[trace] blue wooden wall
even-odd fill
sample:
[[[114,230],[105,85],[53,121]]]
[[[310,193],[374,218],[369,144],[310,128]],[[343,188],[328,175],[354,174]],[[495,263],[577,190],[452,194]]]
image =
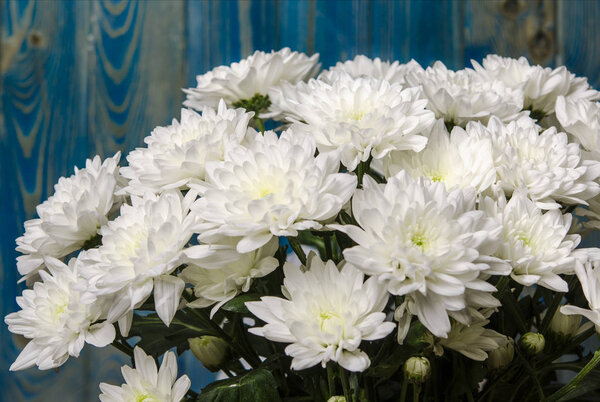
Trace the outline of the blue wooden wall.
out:
[[[52,187],[60,176],[71,174],[74,165],[82,166],[86,158],[99,153],[104,157],[139,146],[154,126],[165,124],[178,115],[183,96],[180,88],[195,85],[195,75],[221,64],[228,64],[257,51],[288,47],[311,54],[318,51],[325,68],[360,53],[405,62],[413,58],[425,66],[438,59],[457,69],[490,53],[526,57],[542,65],[566,64],[572,72],[588,76],[593,86],[600,87],[600,33],[596,22],[600,20],[600,2],[591,0],[420,1],[362,0],[309,0],[287,1],[261,0],[218,1],[174,0],[154,1],[0,0],[0,190],[0,316],[16,310],[15,298],[20,292],[16,285],[14,239],[23,232],[23,221],[35,217],[35,206],[52,194]],[[119,367],[127,360],[110,350],[87,347],[80,359],[72,359],[56,373],[33,370],[8,374],[8,367],[18,354],[20,342],[0,324],[0,400],[71,401],[97,400],[99,381],[121,382]],[[189,355],[179,359],[183,369],[191,375],[194,390],[211,379]]]

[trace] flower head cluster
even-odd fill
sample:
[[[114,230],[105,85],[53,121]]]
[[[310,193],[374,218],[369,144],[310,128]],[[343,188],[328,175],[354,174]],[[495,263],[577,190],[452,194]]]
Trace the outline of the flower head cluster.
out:
[[[196,218],[188,212],[196,193],[189,191],[184,198],[179,191],[171,190],[163,193],[159,196],[148,194],[143,197],[132,196],[132,205],[123,204],[120,215],[101,229],[102,241],[101,247],[89,250],[81,258],[87,266],[80,274],[87,282],[86,286],[88,291],[98,296],[111,297],[112,301],[107,318],[110,323],[119,320],[120,331],[127,334],[133,310],[141,305],[154,290],[154,299],[157,313],[164,323],[169,325],[177,309],[184,286],[184,281],[170,274],[181,264],[183,249],[191,237]]]
[[[414,59],[405,64],[401,64],[397,61],[392,63],[383,61],[379,58],[371,59],[363,55],[357,55],[354,59],[343,62],[339,62],[333,67],[320,73],[317,79],[331,84],[341,77],[339,76],[347,74],[353,78],[373,78],[387,81],[391,84],[397,83],[403,86],[407,86],[406,76],[410,73],[415,72],[422,72],[423,68]]]
[[[300,370],[320,364],[324,367],[330,361],[334,361],[350,371],[364,371],[370,364],[369,356],[358,348],[363,340],[375,340],[385,337],[394,329],[395,324],[385,321],[386,316],[382,311],[386,304],[389,296],[374,277],[364,281],[364,274],[348,263],[338,269],[331,260],[325,263],[313,255],[305,272],[298,267],[288,263],[284,266],[284,293],[286,299],[267,296],[256,302],[247,302],[246,306],[257,317],[266,322],[266,326],[250,329],[251,332],[277,342],[291,343],[286,348],[286,353],[293,358],[291,368]]]
[[[394,175],[403,170],[407,171],[413,178],[425,177],[435,182],[442,182],[448,190],[471,187],[482,193],[496,182],[496,169],[493,162],[492,145],[491,139],[469,136],[461,127],[455,127],[450,135],[446,130],[443,120],[439,119],[429,134],[426,148],[420,152],[404,151],[395,151],[383,160],[387,177]]]
[[[212,229],[206,230],[200,237],[216,235],[243,237],[236,246],[239,253],[246,253],[265,245],[274,236],[296,236],[300,230],[322,228],[321,222],[334,217],[351,197],[356,186],[356,177],[343,173],[338,173],[339,161],[333,153],[322,153],[315,157],[315,143],[310,137],[301,135],[290,129],[286,131],[278,138],[274,132],[266,132],[262,135],[257,134],[249,147],[241,146],[233,147],[226,152],[224,161],[207,164],[206,185],[198,188],[202,196],[192,207],[200,219],[213,225]]]
[[[296,131],[314,137],[320,152],[335,151],[340,153],[341,162],[350,170],[354,170],[359,163],[367,161],[371,157],[379,160],[393,150],[408,150],[419,151],[424,148],[427,140],[422,134],[428,131],[434,121],[433,113],[425,109],[426,102],[418,88],[403,89],[399,84],[391,84],[387,81],[370,78],[353,78],[347,74],[343,74],[331,84],[314,80],[303,86],[303,90],[297,94],[297,104],[294,105],[295,115],[299,117],[293,127]]]
[[[17,257],[17,267],[20,274],[27,278],[33,276],[43,265],[45,256],[61,258],[81,248],[86,242],[97,235],[101,226],[107,223],[109,219],[109,214],[121,199],[115,196],[121,182],[118,175],[118,162],[120,158],[120,152],[113,157],[107,159],[102,163],[98,155],[93,160],[87,159],[85,169],[75,169],[75,174],[67,178],[62,177],[55,186],[54,194],[36,208],[39,218],[25,222],[25,234],[17,239],[17,250],[24,255]]]
[[[199,110],[206,106],[216,107],[221,99],[224,99],[227,105],[234,106],[237,102],[250,99],[257,94],[266,95],[269,89],[287,81],[293,84],[310,78],[316,74],[320,65],[318,61],[319,53],[309,57],[302,53],[293,52],[287,47],[277,52],[273,51],[269,53],[258,51],[238,63],[234,63],[229,66],[220,66],[202,75],[197,76],[197,87],[186,89],[187,99],[184,105]]]
[[[446,337],[451,327],[448,313],[459,312],[467,308],[465,292],[470,289],[490,292],[496,290],[490,284],[480,279],[480,275],[490,270],[506,272],[505,262],[493,257],[502,228],[500,224],[475,209],[475,191],[459,189],[448,193],[442,183],[412,178],[404,170],[389,179],[387,184],[378,184],[370,178],[365,178],[362,190],[357,190],[352,201],[352,210],[359,226],[330,226],[348,234],[358,245],[343,251],[346,260],[367,274],[377,277],[392,295],[406,296],[406,311],[414,315],[437,337]]]
[[[225,149],[229,144],[238,144],[242,142],[248,129],[248,123],[254,113],[247,113],[242,109],[228,109],[222,99],[217,110],[204,106],[201,115],[191,110],[181,109],[181,123],[174,120],[172,125],[165,127],[157,127],[145,140],[148,146],[131,151],[127,157],[130,166],[121,168],[121,174],[129,180],[126,192],[141,196],[148,192],[156,193],[173,188],[187,188],[188,182],[204,180],[206,173],[206,162],[223,160]]]
[[[100,347],[110,344],[115,336],[114,326],[106,321],[94,323],[105,317],[106,304],[95,300],[76,289],[76,285],[79,279],[77,271],[79,266],[75,258],[71,259],[68,266],[58,260],[47,256],[44,263],[49,272],[39,271],[41,281],[35,283],[32,289],[26,289],[17,301],[22,310],[7,315],[5,319],[10,331],[31,339],[9,370],[22,370],[36,365],[43,370],[57,367],[63,364],[69,356],[78,357],[85,343]]]
[[[566,96],[575,100],[583,99],[587,100],[598,99],[599,93],[589,87],[586,77],[577,77],[571,73],[563,66],[554,69],[542,67],[538,65],[531,66],[525,57],[514,59],[495,55],[488,55],[482,62],[483,66],[476,62],[472,62],[476,71],[486,78],[492,80],[499,80],[511,88],[523,91],[525,108],[544,115],[553,113],[558,96]]]
[[[578,144],[569,142],[566,134],[557,132],[554,127],[540,133],[541,129],[533,120],[526,117],[506,124],[495,118],[491,118],[487,127],[480,123],[472,123],[467,126],[467,135],[480,139],[492,139],[493,158],[497,173],[497,182],[508,196],[518,189],[525,189],[529,197],[541,207],[547,209],[555,209],[560,207],[559,202],[566,204],[585,204],[587,200],[600,193],[600,185],[595,181],[600,175],[600,162],[592,160],[584,159]]]
[[[523,108],[523,91],[508,87],[502,82],[498,80],[491,80],[469,69],[454,71],[448,70],[442,62],[436,62],[433,67],[429,67],[423,72],[415,71],[409,74],[406,79],[411,86],[422,86],[424,94],[428,101],[428,108],[435,112],[436,118],[441,118],[450,123],[464,127],[468,121],[479,121],[486,123],[493,114],[503,121],[511,121],[518,117]]]
[[[134,347],[135,369],[124,365],[121,370],[126,383],[120,387],[104,383],[99,384],[102,393],[98,396],[101,402],[144,401],[179,402],[183,399],[192,384],[186,374],[177,379],[177,362],[175,354],[171,352],[165,353],[160,367],[157,371],[156,363],[153,357],[146,355],[140,347]]]

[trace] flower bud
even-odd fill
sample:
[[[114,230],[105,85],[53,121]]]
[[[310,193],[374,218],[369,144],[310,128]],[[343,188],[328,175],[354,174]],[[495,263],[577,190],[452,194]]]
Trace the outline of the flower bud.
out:
[[[549,328],[552,334],[556,336],[561,342],[563,342],[573,337],[579,328],[582,320],[582,316],[578,315],[566,315],[557,310],[550,322]]]
[[[405,362],[404,367],[404,374],[406,379],[410,382],[414,384],[419,384],[425,382],[431,373],[431,369],[429,360],[425,357],[411,357]]]
[[[223,363],[228,353],[228,347],[227,343],[218,337],[210,336],[202,336],[188,339],[190,349],[196,358],[209,370],[215,372],[219,370],[219,366]]]
[[[531,356],[536,355],[540,353],[544,350],[545,344],[545,339],[542,334],[536,333],[528,332],[521,337],[519,341],[519,345],[522,350],[527,354]]]
[[[332,396],[326,401],[329,402],[346,402],[346,398],[343,396]]]
[[[499,371],[508,366],[512,361],[514,357],[514,341],[512,338],[508,337],[505,344],[501,346],[494,350],[488,351],[488,358],[487,363],[489,371]]]

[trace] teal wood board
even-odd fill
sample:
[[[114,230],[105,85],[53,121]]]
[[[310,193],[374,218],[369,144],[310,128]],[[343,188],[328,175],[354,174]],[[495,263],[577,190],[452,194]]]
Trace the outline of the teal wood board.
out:
[[[439,59],[451,68],[463,68],[472,59],[481,60],[488,52],[511,56],[526,56],[532,61],[545,65],[565,64],[572,72],[587,76],[596,88],[600,83],[599,31],[600,1],[460,1],[314,0],[282,1],[266,0],[198,1],[0,0],[0,183],[3,193],[0,199],[0,287],[0,314],[4,316],[18,309],[14,299],[23,289],[17,285],[15,238],[23,233],[23,221],[35,217],[35,206],[50,196],[59,177],[72,174],[74,165],[82,166],[87,158],[99,153],[104,158],[120,150],[126,152],[143,145],[142,139],[157,125],[164,125],[179,117],[184,87],[195,85],[195,76],[221,64],[228,64],[259,50],[268,51],[286,46],[311,54],[319,51],[324,68],[359,54],[404,62],[413,58],[425,66]],[[129,361],[115,351],[86,346],[80,358],[70,360],[57,372],[32,369],[10,374],[8,368],[18,354],[23,341],[14,337],[0,324],[0,392],[4,401],[97,401],[99,382],[122,383],[119,367]],[[180,370],[187,372],[196,391],[213,378],[188,352],[180,358]]]

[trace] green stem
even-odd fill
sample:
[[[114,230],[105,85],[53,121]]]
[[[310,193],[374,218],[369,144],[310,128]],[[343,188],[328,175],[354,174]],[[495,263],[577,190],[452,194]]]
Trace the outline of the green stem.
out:
[[[127,346],[116,340],[112,342],[112,346],[113,346],[120,351],[126,354],[133,359],[133,350],[131,347]]]
[[[402,384],[400,400],[400,402],[406,402],[406,397],[408,386],[408,380],[405,378],[404,377]]]
[[[257,127],[260,131],[262,134],[265,131],[264,124],[261,118],[255,116],[254,119],[256,123]]]
[[[572,380],[568,383],[562,387],[548,398],[547,401],[552,402],[560,400],[561,398],[567,395],[576,389],[579,384],[585,377],[591,371],[600,363],[600,350],[597,350],[594,354],[592,358]]]
[[[419,383],[414,383],[412,387],[413,389],[413,402],[415,402],[419,401],[420,394],[421,390],[421,384]]]
[[[526,323],[521,314],[520,309],[510,289],[507,289],[503,294],[502,298],[499,300],[503,301],[503,304],[513,317],[515,320],[520,330],[523,334],[527,332],[528,328]]]
[[[576,337],[572,339],[570,343],[561,350],[551,355],[545,359],[539,362],[539,366],[543,367],[548,364],[552,362],[561,356],[568,353],[573,349],[574,349],[582,343],[588,338],[596,332],[594,327],[591,327]]]
[[[347,375],[346,370],[340,366],[339,369],[340,378],[342,383],[343,391],[346,402],[352,402],[352,397],[349,382]]]
[[[369,170],[370,164],[372,160],[372,156],[369,156],[368,160],[363,162],[359,162],[359,164],[357,168],[357,173],[358,183],[359,187],[362,187],[363,180],[364,174],[368,172]]]
[[[556,292],[554,295],[552,300],[549,306],[540,326],[539,333],[545,334],[551,321],[559,306],[562,300],[564,293]]]
[[[307,259],[305,254],[297,237],[287,237],[288,241],[292,249],[299,259],[302,265],[306,265]]]
[[[510,281],[510,276],[502,276],[498,281],[495,286],[497,290],[496,293],[497,296],[502,294],[508,285]]]
[[[334,259],[333,258],[332,248],[331,241],[331,234],[329,233],[325,233],[324,232],[323,237],[325,248],[326,260]]]
[[[545,396],[541,385],[538,378],[537,379],[537,374],[533,368],[525,358],[517,347],[515,351],[521,361],[523,366],[528,373],[532,379],[536,388],[541,401],[545,401]]]
[[[327,365],[327,373],[328,387],[329,397],[331,397],[335,395],[335,387],[334,378],[333,363],[329,362]]]

